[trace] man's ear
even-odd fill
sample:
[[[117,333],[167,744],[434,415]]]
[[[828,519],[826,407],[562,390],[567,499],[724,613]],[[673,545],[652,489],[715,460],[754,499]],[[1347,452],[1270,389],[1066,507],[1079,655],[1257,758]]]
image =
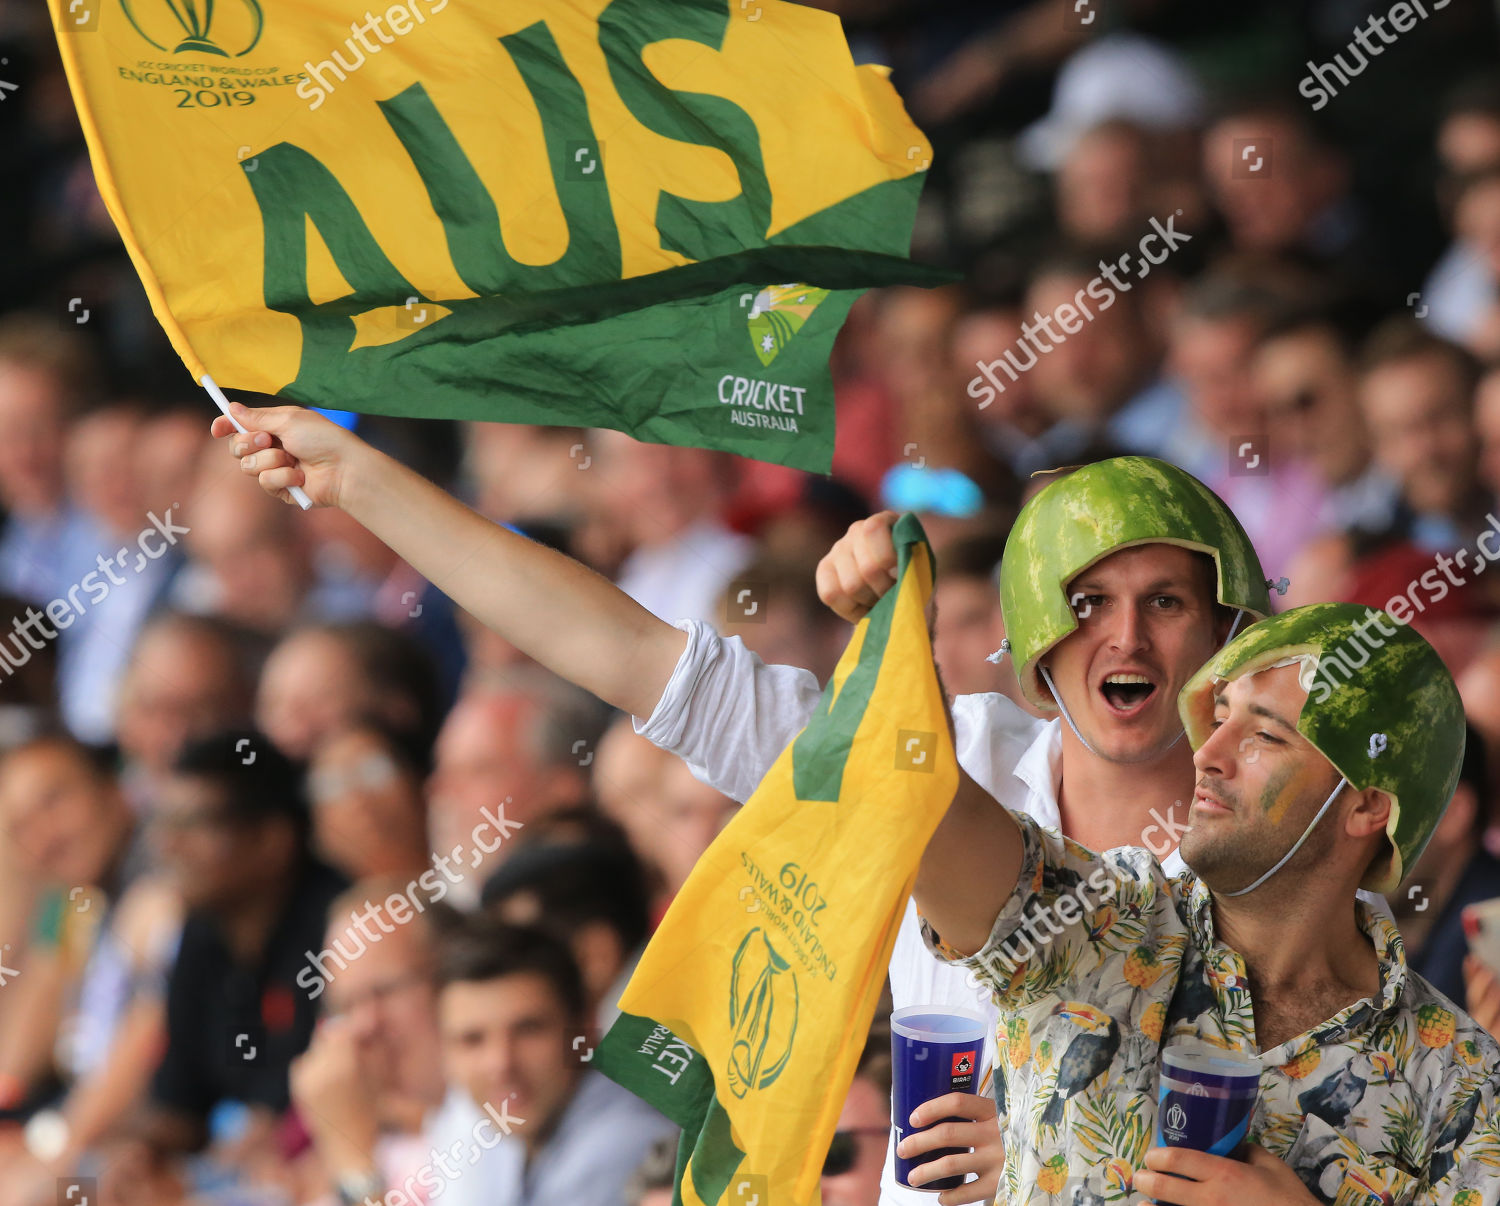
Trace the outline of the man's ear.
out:
[[[1392,799],[1383,789],[1369,788],[1358,793],[1354,803],[1345,817],[1345,831],[1353,837],[1365,837],[1373,834],[1384,835],[1392,810]]]

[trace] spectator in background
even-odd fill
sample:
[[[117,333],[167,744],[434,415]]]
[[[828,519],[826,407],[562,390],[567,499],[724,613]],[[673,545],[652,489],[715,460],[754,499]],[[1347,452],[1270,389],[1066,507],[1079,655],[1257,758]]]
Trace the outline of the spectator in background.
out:
[[[1489,502],[1478,478],[1478,448],[1473,426],[1474,394],[1479,375],[1478,365],[1467,351],[1434,335],[1411,318],[1397,316],[1378,328],[1366,342],[1361,363],[1360,405],[1372,443],[1374,464],[1396,483],[1400,499],[1390,522],[1380,530],[1354,529],[1311,543],[1288,572],[1297,591],[1296,601],[1332,599],[1382,606],[1392,597],[1414,589],[1425,605],[1412,616],[1412,626],[1432,643],[1448,664],[1459,672],[1473,658],[1495,608],[1490,580],[1451,572],[1437,576],[1438,560],[1468,545],[1485,526]]]
[[[60,1028],[64,1014],[76,1011],[83,970],[100,947],[112,904],[140,869],[143,853],[136,844],[136,822],[117,784],[95,752],[66,736],[40,737],[9,752],[0,765],[0,822],[11,845],[42,886],[43,894],[33,917],[24,974],[12,988],[13,1002],[0,1037],[0,1105],[9,1110],[48,1096],[59,1079],[74,1074],[73,1055]],[[98,1058],[123,1001],[106,997],[108,1012],[90,1019],[96,1028],[82,1062]],[[107,954],[117,960],[125,955],[115,946]]]
[[[1269,101],[1252,100],[1227,107],[1204,134],[1202,170],[1212,200],[1225,222],[1233,251],[1266,260],[1287,259],[1317,271],[1326,283],[1346,285],[1361,295],[1388,303],[1399,303],[1399,292],[1381,270],[1385,259],[1371,242],[1363,212],[1351,190],[1351,173],[1345,152],[1325,137],[1303,106],[1288,99]]]
[[[589,1021],[583,983],[566,945],[542,931],[469,916],[441,936],[438,961],[439,1015],[449,1096],[428,1127],[428,1140],[436,1150],[474,1148],[475,1128],[486,1120],[502,1132],[494,1148],[477,1152],[477,1160],[446,1185],[443,1198],[453,1206],[508,1206],[566,1202],[573,1206],[624,1206],[626,1184],[653,1142],[677,1129],[633,1094],[587,1066],[579,1039],[588,1036]]]
[[[881,1010],[881,1019],[872,1029],[850,1085],[825,1162],[821,1180],[821,1195],[824,1206],[874,1206],[880,1199],[886,1144],[891,1124],[891,1037]],[[999,1128],[991,1123],[998,1141]]]
[[[1482,487],[1492,500],[1500,500],[1500,369],[1492,367],[1485,371],[1475,391],[1474,426],[1478,441],[1478,473]]]
[[[1473,428],[1474,394],[1480,374],[1475,360],[1460,348],[1426,332],[1408,318],[1397,317],[1378,328],[1364,349],[1359,395],[1377,464],[1399,484],[1402,506],[1395,525],[1425,549],[1453,548],[1481,524],[1487,504],[1477,478],[1477,460]]]
[[[1075,462],[1080,452],[1091,445],[1125,444],[1150,432],[1158,436],[1164,410],[1175,404],[1176,395],[1158,379],[1161,351],[1145,323],[1142,303],[1134,288],[1108,291],[1114,295],[1107,308],[1089,288],[1099,277],[1099,259],[1081,252],[1045,261],[1032,278],[1024,306],[1036,321],[1051,315],[1066,335],[1063,306],[1072,307],[1074,325],[1084,315],[1082,329],[1051,345],[1051,352],[1035,357],[1033,388],[1055,423],[1045,438],[1051,458],[1041,469]]]
[[[203,404],[201,397],[167,404],[166,409],[146,411],[136,439],[137,462],[133,467],[139,482],[139,495],[147,509],[163,512],[168,507],[182,509],[190,506],[200,481],[199,472],[207,442],[202,428]]]
[[[1063,159],[1054,177],[1056,218],[1063,237],[1077,246],[1111,246],[1135,242],[1147,225],[1147,196],[1151,185],[1148,136],[1142,128],[1131,121],[1117,118],[1104,121],[1080,134]]]
[[[465,472],[477,511],[501,522],[522,522],[539,517],[555,520],[580,519],[583,508],[578,472],[585,452],[585,430],[572,427],[537,427],[503,423],[473,422],[465,424],[466,444]]]
[[[1460,244],[1481,266],[1488,284],[1487,295],[1461,327],[1459,341],[1477,356],[1491,360],[1500,354],[1500,304],[1496,301],[1494,281],[1500,280],[1500,161],[1471,172],[1458,186],[1454,210],[1454,228]]]
[[[1162,414],[1160,427],[1150,434],[1120,432],[1126,451],[1159,456],[1212,483],[1226,476],[1232,437],[1264,433],[1264,419],[1249,383],[1248,369],[1254,348],[1276,317],[1279,298],[1243,273],[1225,270],[1198,278],[1185,292],[1169,333],[1167,367],[1180,398],[1175,408]]]
[[[313,1182],[321,1191],[316,1200],[332,1206],[331,1192],[343,1203],[379,1202],[392,1189],[412,1194],[410,1182],[430,1154],[422,1128],[427,1115],[441,1106],[445,1095],[438,1024],[434,928],[425,912],[407,913],[407,919],[373,942],[328,981],[321,1000],[321,1016],[309,1046],[291,1065],[291,1089],[296,1115],[312,1146]],[[396,875],[362,879],[332,903],[323,949],[331,949],[336,942],[352,946],[349,920],[371,904],[409,895],[412,883]]]
[[[657,832],[660,821],[658,803],[665,770],[672,760],[670,754],[635,732],[633,717],[618,714],[599,739],[592,766],[592,789],[601,813],[619,825],[644,868],[652,928],[668,908],[672,893],[666,887],[666,873],[660,860]]]
[[[977,435],[984,448],[1021,479],[1038,468],[1055,468],[1056,461],[1047,437],[1053,421],[1038,395],[1035,381],[1030,373],[1016,373],[1014,381],[1002,363],[1007,350],[1016,354],[1022,345],[1022,311],[1019,305],[1008,305],[985,299],[972,299],[970,307],[955,319],[946,350],[951,378],[948,388],[974,400]],[[984,365],[995,366],[986,375]]]
[[[741,569],[722,597],[718,624],[725,637],[737,637],[766,664],[792,664],[809,669],[824,683],[830,677],[850,633],[849,626],[823,606],[817,595],[815,576],[820,549],[807,558],[760,558]]]
[[[1297,459],[1280,454],[1253,383],[1252,364],[1257,345],[1283,312],[1288,298],[1307,283],[1294,274],[1238,268],[1202,276],[1187,289],[1170,337],[1169,362],[1184,401],[1177,417],[1156,437],[1155,454],[1196,474],[1218,493],[1242,521],[1265,567],[1275,576],[1312,534],[1324,498],[1315,476]]]
[[[124,573],[124,585],[108,594],[106,606],[93,606],[74,618],[62,637],[59,685],[63,714],[70,730],[83,740],[103,744],[115,735],[117,689],[137,634],[184,560],[180,545],[152,536],[158,557],[139,557],[136,545],[141,532],[155,527],[153,517],[161,519],[174,542],[181,518],[179,507],[148,515],[137,470],[142,414],[131,405],[114,405],[92,411],[76,420],[68,431],[65,450],[67,491],[99,530],[101,554],[126,549],[130,560],[115,563]]]
[[[588,751],[595,746],[601,722],[599,705],[588,695],[535,666],[511,676],[508,681],[482,685],[462,695],[449,714],[436,744],[434,771],[428,785],[429,835],[434,850],[472,852],[473,861],[464,863],[473,872],[454,888],[454,901],[465,906],[477,902],[482,881],[511,851],[505,841],[489,852],[476,845],[475,834],[480,825],[494,829],[501,820],[522,826],[588,800]]]
[[[0,589],[40,605],[66,595],[67,589],[95,566],[95,557],[108,551],[106,539],[89,516],[66,497],[64,453],[69,422],[96,398],[97,383],[89,346],[42,317],[14,316],[0,324],[0,499],[7,516],[0,542]]]
[[[732,505],[731,522],[739,530],[752,533],[758,545],[757,561],[767,561],[779,564],[805,562],[836,541],[849,524],[869,513],[868,503],[852,486],[836,477],[827,478],[787,471],[791,477],[782,479],[766,494],[742,488]],[[738,577],[748,576],[743,569]]]
[[[675,896],[703,853],[740,807],[735,801],[697,778],[685,761],[673,758],[664,765],[659,782],[656,823],[651,838],[653,858],[661,872],[667,896]]]
[[[957,289],[931,291],[903,287],[883,299],[877,311],[877,332],[870,348],[882,388],[890,394],[894,408],[888,436],[899,435],[900,461],[887,454],[874,494],[885,499],[895,493],[911,501],[884,504],[922,512],[935,517],[966,517],[978,511],[986,498],[1002,503],[1013,499],[1017,488],[1012,468],[977,438],[980,428],[975,409],[951,388],[946,363],[949,335],[964,299]]]
[[[338,623],[317,623],[290,630],[273,649],[262,672],[256,706],[256,722],[289,758],[308,759],[320,741],[358,718],[368,717],[420,745],[430,745],[442,723],[443,705],[436,671],[429,653],[412,637],[367,620]]]
[[[939,569],[934,590],[934,606],[938,619],[933,633],[933,652],[945,690],[952,696],[999,692],[1027,711],[1034,711],[1020,691],[1010,659],[988,660],[1000,649],[1005,633],[998,588],[998,569],[1004,550],[1006,536],[997,530],[965,537],[944,546],[937,555]]]
[[[1482,250],[1469,244],[1455,221],[1459,198],[1468,182],[1500,164],[1500,86],[1488,76],[1463,82],[1448,99],[1434,140],[1441,171],[1437,183],[1437,199],[1445,219],[1457,236],[1429,272],[1421,289],[1416,313],[1438,335],[1464,345],[1493,314],[1497,298],[1496,279]]]
[[[7,634],[11,643],[0,645],[0,752],[37,735],[57,722],[57,650],[48,642],[40,650],[32,649],[22,641],[20,650],[15,647],[15,624],[26,622],[29,602],[16,596],[0,593],[0,633]]]
[[[1465,958],[1464,971],[1467,996],[1467,1007],[1476,1021],[1493,1037],[1500,1039],[1500,972],[1487,967],[1475,956],[1470,955]]]
[[[183,747],[191,739],[246,724],[251,713],[252,681],[244,635],[212,617],[160,611],[142,627],[130,652],[121,681],[115,723],[116,740],[122,763],[121,783],[133,807],[140,815],[149,811]]]
[[[593,505],[607,512],[624,532],[631,551],[620,568],[617,584],[648,610],[663,617],[689,616],[713,621],[716,601],[727,583],[752,556],[751,542],[726,528],[721,517],[733,486],[734,467],[726,455],[693,448],[643,443],[616,431],[599,431],[589,445],[594,459],[590,483]]]
[[[210,1137],[209,1119],[217,1103],[230,1099],[250,1107],[249,1125],[238,1150],[252,1153],[268,1146],[274,1122],[289,1105],[288,1068],[310,1039],[318,1008],[298,978],[305,968],[307,950],[319,950],[330,905],[346,883],[309,854],[307,810],[297,770],[262,733],[232,731],[191,742],[182,752],[151,820],[162,861],[188,910],[181,943],[167,986],[167,1043],[151,1086],[149,1108],[138,1121],[138,1135],[154,1150],[170,1153],[196,1152]]]
[[[594,787],[602,811],[621,826],[646,870],[648,887],[652,900],[650,914],[654,927],[702,854],[735,813],[735,802],[696,778],[685,762],[671,757],[636,732],[634,718],[621,716],[614,722],[599,743],[594,772]]]
[[[1035,169],[1056,173],[1088,134],[1105,123],[1123,119],[1162,138],[1191,132],[1200,124],[1204,99],[1201,81],[1176,50],[1157,40],[1121,30],[1090,38],[1063,65],[1056,78],[1050,108],[1045,117],[1025,129],[1015,143],[1021,159]],[[1081,11],[1067,9],[1065,0],[1045,15],[1066,25],[1085,16]],[[1093,32],[1080,23],[1074,33]],[[1038,18],[1043,6],[1036,6]]]
[[[550,832],[528,837],[485,883],[480,903],[486,912],[511,925],[533,925],[548,929],[567,942],[582,979],[593,1037],[603,1035],[618,1015],[618,1000],[644,948],[649,922],[644,870],[618,825],[596,816],[585,824],[592,834],[583,841],[564,840]]]
[[[204,460],[189,507],[185,504],[178,521],[191,527],[186,539],[190,562],[174,583],[169,600],[182,610],[216,615],[272,640],[288,627],[304,623],[348,620],[367,616],[372,606],[371,590],[356,580],[330,577],[315,565],[309,531],[291,510],[245,492],[242,484],[220,474],[218,463]]]
[[[164,1024],[161,987],[175,952],[181,916],[175,898],[142,874],[145,860],[140,828],[115,777],[104,767],[100,754],[64,736],[41,737],[11,752],[0,766],[0,811],[19,852],[34,854],[34,871],[43,886],[24,962],[6,953],[25,973],[14,986],[0,1037],[0,1082],[8,1105],[32,1113],[24,1151],[10,1151],[0,1161],[0,1201],[24,1206],[51,1199],[57,1178],[71,1173],[94,1144],[120,1127],[148,1083],[160,1049]]]
[[[1452,1001],[1462,1003],[1466,997],[1462,966],[1468,949],[1460,918],[1465,905],[1500,896],[1500,861],[1484,848],[1483,837],[1488,821],[1490,795],[1485,742],[1476,729],[1469,724],[1461,772],[1456,791],[1421,858],[1407,874],[1404,888],[1389,899],[1406,948],[1408,965]]]
[[[1273,457],[1293,459],[1311,470],[1323,493],[1323,504],[1315,520],[1320,531],[1341,531],[1353,528],[1378,529],[1390,523],[1397,503],[1396,485],[1372,463],[1369,437],[1358,401],[1358,375],[1353,342],[1333,318],[1315,311],[1289,317],[1271,329],[1254,352],[1251,377],[1271,440]]]
[[[402,874],[422,874],[431,860],[423,786],[431,767],[429,750],[377,722],[357,721],[324,737],[315,749],[308,777],[308,796],[312,806],[313,846],[317,856],[351,880]]]
[[[1457,679],[1468,723],[1476,728],[1491,754],[1491,764],[1486,768],[1490,781],[1494,782],[1500,769],[1494,762],[1494,751],[1500,750],[1500,646],[1492,645],[1480,653]],[[1500,841],[1490,847],[1495,853],[1500,854]]]

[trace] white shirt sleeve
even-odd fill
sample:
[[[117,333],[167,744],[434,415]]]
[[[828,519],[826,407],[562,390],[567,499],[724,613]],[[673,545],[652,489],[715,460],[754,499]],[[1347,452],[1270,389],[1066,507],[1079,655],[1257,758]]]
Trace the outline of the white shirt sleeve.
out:
[[[634,731],[684,760],[696,777],[739,802],[746,801],[782,751],[807,724],[823,692],[814,675],[803,668],[765,664],[736,637],[726,639],[700,620],[681,620],[674,625],[688,634],[688,643],[649,719],[634,718]]]

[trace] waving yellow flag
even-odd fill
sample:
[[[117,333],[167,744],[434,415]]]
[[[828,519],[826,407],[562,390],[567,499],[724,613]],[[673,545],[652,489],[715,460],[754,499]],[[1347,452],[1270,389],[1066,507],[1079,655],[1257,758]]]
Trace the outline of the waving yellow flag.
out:
[[[647,440],[714,447],[826,471],[834,431],[827,354],[850,304],[868,285],[939,278],[907,260],[914,210],[930,151],[880,68],[854,65],[836,17],[779,0],[404,0],[376,9],[360,0],[48,0],[100,187],[165,329],[196,379],[364,412],[618,427]]]
[[[899,580],[856,629],[812,720],[769,771],[755,793],[699,860],[644,954],[620,1002],[622,1012],[594,1055],[595,1065],[684,1127],[676,1201],[691,1206],[804,1206],[817,1200],[821,1168],[869,1028],[920,856],[957,788],[957,769],[924,616],[932,588],[932,555],[916,517],[906,514],[895,527]]]

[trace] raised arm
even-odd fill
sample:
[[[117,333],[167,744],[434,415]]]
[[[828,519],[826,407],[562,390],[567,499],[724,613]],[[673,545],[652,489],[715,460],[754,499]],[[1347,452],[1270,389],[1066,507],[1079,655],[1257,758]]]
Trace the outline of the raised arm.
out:
[[[342,508],[475,618],[552,671],[626,712],[643,717],[651,714],[686,644],[686,634],[651,614],[606,579],[576,561],[486,519],[422,477],[315,412],[294,406],[252,409],[231,404],[248,433],[238,435],[226,417],[214,420],[213,435],[231,440],[232,451],[268,492],[289,502],[288,488],[301,484],[316,504]]]
[[[959,783],[953,802],[928,843],[919,866],[913,894],[919,912],[946,945],[962,955],[973,955],[983,948],[1000,911],[1015,891],[1023,856],[1022,833],[1006,809],[960,768]]]

